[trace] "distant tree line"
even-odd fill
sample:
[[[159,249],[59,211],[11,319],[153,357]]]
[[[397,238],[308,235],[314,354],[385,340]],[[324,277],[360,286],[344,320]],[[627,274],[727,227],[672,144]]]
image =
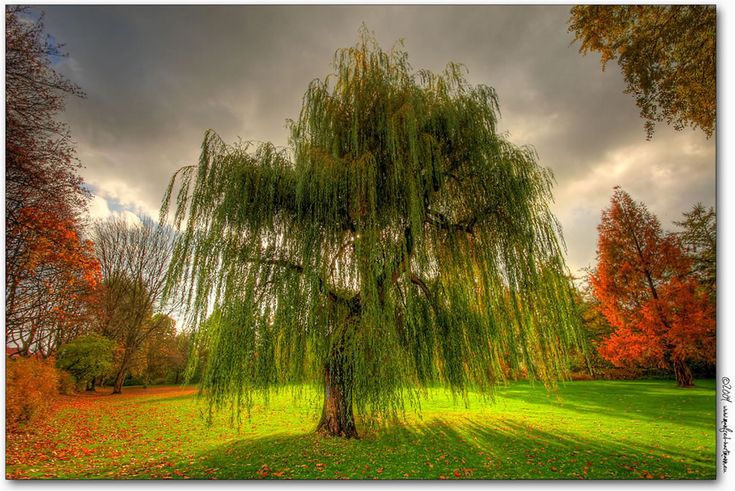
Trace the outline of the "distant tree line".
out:
[[[66,96],[85,96],[79,87],[55,71],[53,60],[66,55],[44,31],[42,17],[34,20],[31,11],[26,7],[6,6],[6,139],[5,172],[6,306],[5,315],[8,421],[28,421],[47,406],[58,386],[71,378],[71,385],[80,390],[93,390],[100,384],[110,384],[118,394],[124,383],[181,383],[189,356],[190,334],[178,329],[171,314],[176,306],[163,302],[162,292],[171,252],[171,232],[146,218],[136,225],[117,218],[90,224],[87,217],[88,192],[81,177],[68,126],[59,121]]]

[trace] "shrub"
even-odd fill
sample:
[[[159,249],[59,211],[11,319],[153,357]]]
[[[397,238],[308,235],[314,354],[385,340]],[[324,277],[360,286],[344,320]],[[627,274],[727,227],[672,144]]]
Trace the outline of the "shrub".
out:
[[[77,383],[75,379],[72,374],[64,370],[57,370],[59,378],[59,382],[58,389],[59,393],[65,395],[70,395],[76,392],[77,387]]]
[[[106,374],[113,366],[113,352],[116,344],[111,340],[96,333],[92,333],[78,338],[64,345],[59,349],[57,363],[58,368],[66,370],[74,377],[78,389],[82,390],[96,377],[100,377]]]
[[[586,371],[574,371],[570,373],[569,378],[573,381],[588,381],[596,379],[593,375]]]
[[[59,376],[52,359],[45,360],[37,357],[6,359],[6,429],[12,429],[39,422],[49,415],[52,404],[58,395],[59,383]]]

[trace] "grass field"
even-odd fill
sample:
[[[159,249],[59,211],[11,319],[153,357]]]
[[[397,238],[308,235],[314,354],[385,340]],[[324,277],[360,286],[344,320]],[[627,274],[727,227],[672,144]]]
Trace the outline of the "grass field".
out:
[[[495,404],[483,404],[473,399],[468,408],[438,390],[430,392],[431,399],[423,402],[421,416],[408,412],[405,421],[374,430],[361,428],[361,440],[326,439],[313,433],[319,410],[318,396],[295,399],[287,391],[274,396],[267,406],[257,405],[239,429],[230,426],[225,415],[218,416],[211,427],[199,416],[203,408],[193,387],[131,388],[119,397],[101,391],[96,395],[62,396],[51,422],[28,433],[8,435],[6,443],[6,477],[11,478],[93,478],[256,479],[260,478],[335,479],[715,479],[715,381],[705,380],[692,389],[678,389],[672,381],[598,381],[566,383],[550,396],[542,386],[518,383],[499,389]]]

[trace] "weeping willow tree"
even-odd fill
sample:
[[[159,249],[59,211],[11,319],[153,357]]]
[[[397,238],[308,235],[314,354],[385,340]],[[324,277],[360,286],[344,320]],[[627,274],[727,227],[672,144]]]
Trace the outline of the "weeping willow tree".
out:
[[[368,419],[402,411],[404,401],[415,401],[426,387],[437,383],[462,396],[470,389],[487,393],[513,369],[551,384],[565,373],[567,350],[577,343],[576,319],[560,246],[562,234],[550,210],[552,175],[538,164],[533,149],[514,146],[496,132],[498,104],[493,88],[468,85],[461,66],[450,63],[441,74],[412,69],[400,45],[387,53],[364,31],[356,46],[336,51],[333,74],[309,84],[298,120],[290,123],[291,138],[288,150],[268,144],[227,145],[212,131],[206,133],[198,165],[182,168],[173,176],[162,205],[162,220],[175,200],[174,225],[179,232],[169,274],[168,290],[189,305],[190,321],[199,326],[197,340],[207,345],[209,359],[201,384],[213,408],[250,406],[254,392],[286,384],[311,382],[324,385],[324,404],[318,430],[333,435],[356,437],[355,411]]]

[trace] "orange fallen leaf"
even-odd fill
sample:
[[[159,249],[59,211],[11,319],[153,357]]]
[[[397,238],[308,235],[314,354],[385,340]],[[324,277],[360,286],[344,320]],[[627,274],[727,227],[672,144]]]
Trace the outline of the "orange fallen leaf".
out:
[[[257,471],[257,474],[261,479],[267,477],[269,474],[271,470],[266,463]]]

